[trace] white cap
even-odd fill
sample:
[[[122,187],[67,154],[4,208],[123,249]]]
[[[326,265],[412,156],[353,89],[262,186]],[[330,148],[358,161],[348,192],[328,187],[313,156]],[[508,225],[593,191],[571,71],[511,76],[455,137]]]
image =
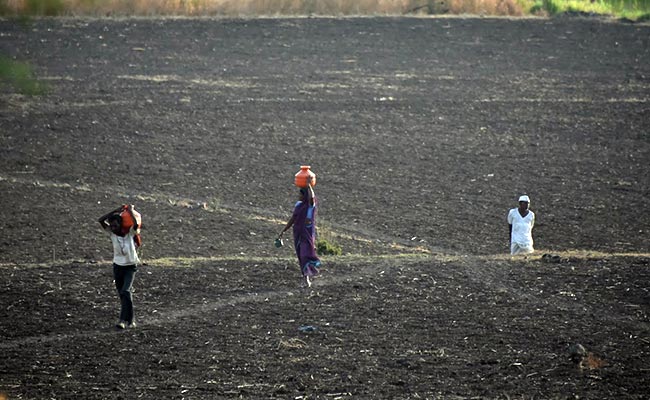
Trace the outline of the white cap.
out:
[[[521,202],[526,202],[530,203],[530,200],[528,196],[527,195],[523,195],[521,196],[520,196],[518,201]]]

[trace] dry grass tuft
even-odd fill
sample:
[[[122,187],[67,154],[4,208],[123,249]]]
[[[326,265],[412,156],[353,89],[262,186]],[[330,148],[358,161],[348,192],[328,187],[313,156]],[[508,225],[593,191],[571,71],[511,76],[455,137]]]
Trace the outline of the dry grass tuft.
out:
[[[288,340],[281,340],[277,348],[298,349],[307,347],[307,344],[303,341],[297,338],[292,338]]]
[[[506,16],[523,16],[523,11],[520,5],[514,0],[448,0],[449,12],[453,14],[493,15]]]

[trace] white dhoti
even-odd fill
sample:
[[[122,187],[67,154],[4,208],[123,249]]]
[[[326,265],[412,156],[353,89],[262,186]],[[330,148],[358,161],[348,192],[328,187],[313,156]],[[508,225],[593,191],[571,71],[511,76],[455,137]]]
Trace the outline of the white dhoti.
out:
[[[514,243],[515,242],[511,243],[511,255],[527,254],[535,252],[532,244],[526,244]]]

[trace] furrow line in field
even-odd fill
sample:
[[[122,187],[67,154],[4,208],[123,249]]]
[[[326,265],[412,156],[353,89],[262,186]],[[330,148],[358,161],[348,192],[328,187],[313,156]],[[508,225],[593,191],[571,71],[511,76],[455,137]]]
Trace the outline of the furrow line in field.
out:
[[[306,295],[311,291],[323,287],[332,286],[349,279],[356,279],[360,276],[367,276],[375,273],[376,267],[369,265],[360,270],[356,270],[353,274],[343,274],[318,280],[318,286],[311,289],[303,288],[290,289],[286,288],[275,290],[245,294],[239,294],[200,304],[187,308],[172,310],[167,310],[160,312],[159,317],[148,317],[144,318],[140,328],[152,326],[161,326],[175,323],[180,319],[194,316],[221,309],[225,307],[246,303],[266,302],[280,297]],[[31,336],[15,339],[8,339],[0,343],[0,349],[5,350],[32,345],[62,341],[96,338],[101,336],[117,334],[121,332],[114,329],[103,329],[99,330],[83,331],[78,332]]]
[[[118,195],[125,198],[147,202],[168,204],[171,206],[194,209],[205,212],[217,212],[221,211],[242,213],[242,205],[219,202],[218,206],[213,207],[208,202],[177,195],[173,195],[167,192],[155,192],[132,194],[136,192],[122,186],[114,186],[110,188],[103,187],[99,190],[87,184],[73,184],[42,179],[30,174],[29,178],[25,176],[7,175],[0,174],[0,182],[5,181],[25,185],[34,185],[39,187],[67,189],[73,192],[92,192],[108,194],[118,193]],[[334,236],[349,237],[353,236],[358,239],[369,241],[378,241],[382,243],[391,243],[403,250],[424,253],[434,252],[439,253],[445,253],[445,249],[415,246],[409,240],[379,233],[365,228],[345,225],[328,221],[326,226],[330,227]],[[246,207],[246,215],[254,214],[253,218],[273,223],[284,224],[286,215],[281,215],[276,211],[258,207]]]

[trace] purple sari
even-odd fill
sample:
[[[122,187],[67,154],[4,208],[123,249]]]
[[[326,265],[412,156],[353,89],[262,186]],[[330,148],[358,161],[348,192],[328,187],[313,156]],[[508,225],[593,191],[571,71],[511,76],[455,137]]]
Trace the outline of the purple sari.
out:
[[[321,263],[317,255],[315,243],[316,239],[316,210],[317,202],[315,198],[313,207],[305,200],[297,202],[294,208],[293,215],[293,226],[294,246],[302,271],[302,275],[310,277],[318,275]],[[311,219],[310,223],[306,222]]]

